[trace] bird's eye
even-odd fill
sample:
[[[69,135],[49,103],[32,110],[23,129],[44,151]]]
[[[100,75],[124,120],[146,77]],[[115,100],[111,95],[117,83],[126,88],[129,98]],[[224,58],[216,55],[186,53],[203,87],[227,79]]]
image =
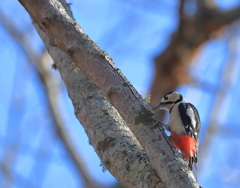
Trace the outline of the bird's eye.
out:
[[[164,96],[166,97],[163,99],[168,100],[168,96]]]

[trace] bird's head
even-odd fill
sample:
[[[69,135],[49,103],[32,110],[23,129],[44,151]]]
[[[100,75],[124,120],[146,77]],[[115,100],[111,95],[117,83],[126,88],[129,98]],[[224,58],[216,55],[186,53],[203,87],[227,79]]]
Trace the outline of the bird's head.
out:
[[[172,106],[179,102],[183,101],[183,99],[182,95],[177,92],[170,92],[168,93],[164,96],[159,104],[160,105],[158,105],[152,109],[154,110],[158,108],[163,108],[169,110],[170,110]]]

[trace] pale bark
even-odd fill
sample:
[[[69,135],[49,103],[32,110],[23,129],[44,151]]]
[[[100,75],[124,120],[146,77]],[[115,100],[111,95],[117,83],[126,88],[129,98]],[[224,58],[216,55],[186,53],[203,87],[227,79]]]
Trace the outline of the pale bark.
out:
[[[42,32],[36,24],[34,24],[41,38],[42,38],[62,77],[68,90],[69,96],[72,100],[74,105],[76,115],[79,119],[84,127],[89,137],[90,142],[99,156],[106,168],[123,184],[128,187],[164,187],[155,171],[152,167],[146,154],[136,139],[117,112],[101,93],[98,89],[80,70],[72,61],[69,57],[58,48],[51,46],[49,37]]]
[[[162,128],[158,129],[158,121],[148,105],[143,101],[141,97],[121,73],[114,65],[107,53],[102,51],[82,30],[78,24],[70,17],[66,13],[64,9],[58,1],[36,0],[19,0],[33,19],[36,25],[49,37],[50,44],[57,47],[70,56],[73,61],[69,59],[66,64],[56,64],[68,89],[69,95],[72,99],[76,115],[85,127],[92,144],[105,165],[112,173],[117,178],[125,185],[129,187],[136,187],[132,183],[134,177],[139,177],[137,174],[133,175],[134,171],[143,171],[141,165],[141,159],[144,155],[139,156],[134,149],[136,149],[140,152],[141,148],[132,133],[126,128],[118,114],[123,118],[146,152],[147,156],[150,158],[151,164],[156,170],[158,175],[166,187],[199,187],[192,174],[182,159],[179,158],[175,150],[168,141],[166,136]],[[88,85],[86,78],[72,71],[71,64],[74,61],[80,68],[98,87],[107,98],[109,102],[99,93],[92,92],[94,89],[92,84]],[[124,146],[125,142],[130,145],[126,148],[122,150],[118,146]],[[155,177],[159,183],[158,176],[144,176],[146,181],[150,177]],[[131,160],[129,169],[125,164],[127,160]],[[135,182],[139,187],[143,187],[144,183]],[[146,157],[144,167],[149,163]],[[64,61],[59,56],[59,62]],[[76,89],[81,88],[81,93]],[[126,137],[126,142],[121,139]],[[129,170],[129,174],[123,175]],[[116,109],[111,107],[110,102]],[[80,71],[75,66],[75,70]]]

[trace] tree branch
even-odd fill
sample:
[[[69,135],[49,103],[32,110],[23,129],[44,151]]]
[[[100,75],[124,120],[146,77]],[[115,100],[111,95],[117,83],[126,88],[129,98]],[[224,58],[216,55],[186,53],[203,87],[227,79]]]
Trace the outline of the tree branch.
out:
[[[63,51],[68,54],[71,58],[80,68],[98,87],[119,112],[126,122],[145,150],[152,164],[155,168],[162,181],[169,187],[199,187],[193,176],[192,172],[188,168],[182,159],[177,157],[177,153],[169,143],[163,130],[156,128],[158,121],[148,105],[146,104],[135,90],[118,69],[114,67],[113,63],[107,53],[102,51],[86,34],[85,35],[79,25],[66,14],[62,6],[57,1],[37,0],[19,0],[31,16],[40,29],[50,37],[51,44],[58,47]],[[83,109],[73,100],[76,115],[80,114]],[[96,151],[100,153],[105,151],[103,147],[95,147]],[[70,92],[75,88],[73,86],[67,90]],[[85,118],[91,115],[86,113]],[[60,72],[65,70],[63,69],[59,69]],[[83,121],[84,121],[84,118],[79,118]],[[107,167],[111,168],[111,165]],[[110,144],[107,140],[108,145]]]
[[[43,33],[39,28],[37,24],[34,24],[39,34],[48,48],[48,50],[60,72],[68,90],[69,95],[73,102],[76,116],[80,119],[82,124],[85,128],[86,132],[89,136],[90,142],[94,147],[96,151],[103,163],[112,174],[125,185],[129,187],[163,187],[163,186],[156,172],[151,166],[148,158],[137,141],[134,136],[125,124],[117,112],[103,96],[96,86],[83,74],[67,55],[57,48],[51,46],[50,43],[51,42],[50,38]]]
[[[178,86],[189,81],[190,79],[188,73],[188,66],[191,61],[195,56],[201,48],[204,43],[214,37],[218,36],[218,34],[222,32],[224,26],[225,26],[240,18],[240,6],[232,10],[224,12],[219,10],[214,5],[212,1],[204,0],[198,0],[198,6],[196,15],[191,17],[186,15],[184,17],[181,15],[181,11],[179,11],[180,22],[177,30],[172,36],[171,40],[169,44],[164,51],[155,58],[155,72],[151,89],[150,93],[151,97],[151,106],[157,105],[161,99],[167,92],[176,90]],[[182,8],[182,4],[181,2],[179,10],[183,9]],[[163,115],[159,115],[160,117]]]

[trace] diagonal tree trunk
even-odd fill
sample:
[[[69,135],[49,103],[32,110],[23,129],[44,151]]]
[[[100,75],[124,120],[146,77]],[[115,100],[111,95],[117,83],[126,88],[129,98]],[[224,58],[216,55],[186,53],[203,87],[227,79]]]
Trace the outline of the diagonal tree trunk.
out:
[[[182,159],[178,157],[177,153],[168,140],[162,128],[158,128],[159,122],[155,115],[132,86],[114,65],[111,59],[106,52],[102,51],[82,30],[78,24],[67,14],[64,8],[57,0],[20,0],[19,1],[29,13],[33,20],[36,28],[39,27],[39,32],[46,44],[48,51],[58,57],[56,65],[66,85],[69,95],[73,102],[76,116],[80,120],[86,131],[95,150],[98,154],[106,168],[122,183],[128,187],[185,187],[199,187],[191,172]],[[55,50],[61,50],[71,58],[67,60],[62,58]],[[153,186],[148,182],[154,180],[155,185]],[[49,43],[45,42],[48,37]],[[145,149],[146,155],[142,149]],[[97,90],[101,89],[101,93]],[[110,104],[114,105],[114,109]],[[127,126],[132,130],[128,130]],[[124,125],[124,120],[127,125]],[[94,83],[92,84],[89,79]]]

